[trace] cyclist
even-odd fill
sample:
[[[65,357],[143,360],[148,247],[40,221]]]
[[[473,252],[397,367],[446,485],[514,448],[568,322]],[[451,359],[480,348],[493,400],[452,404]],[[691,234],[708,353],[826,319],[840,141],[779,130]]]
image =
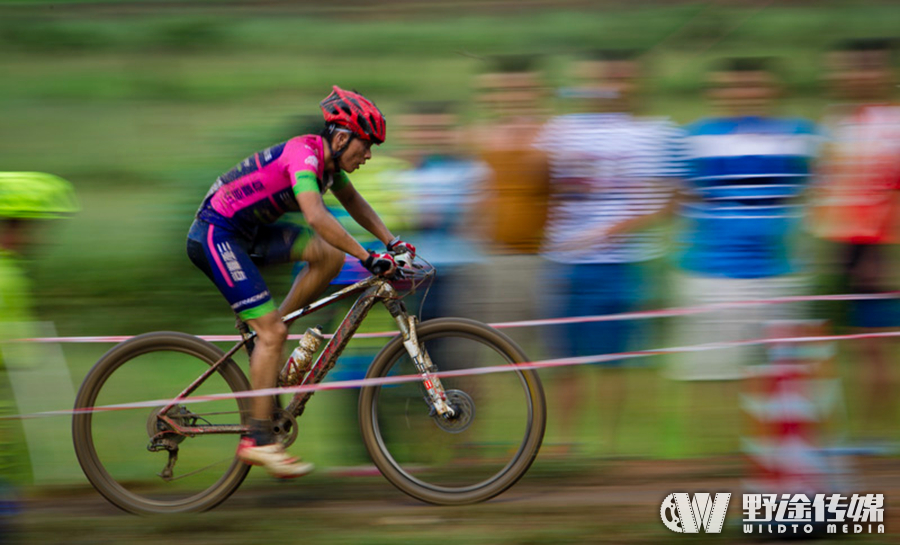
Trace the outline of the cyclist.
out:
[[[12,420],[2,418],[19,413],[28,413],[44,410],[49,405],[65,402],[74,398],[69,372],[62,358],[47,357],[47,353],[23,346],[15,350],[3,350],[0,354],[0,544],[14,540],[19,530],[18,515],[21,505],[17,488],[25,484],[67,479],[74,476],[75,467],[62,450],[51,439],[68,433],[68,423],[64,421],[37,423],[34,419]],[[0,314],[4,323],[0,343],[15,338],[39,336],[41,331],[37,325],[32,294],[32,283],[27,264],[31,253],[49,233],[42,232],[48,220],[66,218],[80,210],[72,183],[51,174],[38,172],[0,172]]]
[[[346,176],[372,158],[371,146],[385,142],[386,119],[374,104],[359,94],[336,87],[320,104],[326,124],[320,134],[299,136],[256,153],[217,179],[204,199],[188,235],[187,251],[190,258],[215,284],[239,317],[258,334],[250,363],[251,384],[255,390],[275,387],[288,331],[281,317],[311,302],[341,270],[345,253],[357,258],[371,273],[390,277],[397,267],[390,254],[366,251],[326,209],[321,195],[330,190],[353,219],[385,244],[389,251],[415,253],[415,248],[395,237]],[[241,439],[237,454],[244,463],[264,466],[271,475],[284,478],[301,476],[312,470],[312,465],[291,457],[273,436],[272,425],[273,404],[270,396],[254,397],[251,409],[251,432]],[[304,260],[308,265],[277,309],[259,272],[258,265]],[[307,225],[275,221],[290,210],[302,212]]]

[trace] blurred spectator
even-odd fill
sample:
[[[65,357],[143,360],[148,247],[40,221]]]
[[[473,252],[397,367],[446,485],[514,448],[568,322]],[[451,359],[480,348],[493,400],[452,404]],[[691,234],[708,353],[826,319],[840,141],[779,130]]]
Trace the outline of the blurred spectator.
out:
[[[829,54],[828,70],[833,91],[842,103],[833,107],[824,122],[830,141],[821,168],[822,176],[817,187],[812,229],[818,236],[832,243],[828,249],[832,256],[834,270],[839,279],[836,289],[841,293],[875,293],[899,289],[891,256],[900,241],[900,107],[893,101],[892,44],[887,40],[867,39],[842,44]],[[896,375],[891,349],[895,342],[887,338],[869,338],[844,345],[858,355],[851,361],[860,379],[863,431],[867,435],[890,432],[895,438],[896,400]],[[848,305],[848,323],[862,332],[900,326],[900,300],[856,300]]]
[[[475,218],[478,222],[478,231],[490,256],[482,275],[481,287],[484,294],[484,307],[479,318],[491,322],[534,319],[539,317],[539,275],[541,260],[538,254],[546,219],[549,188],[549,173],[545,155],[532,146],[546,118],[542,102],[545,92],[540,82],[535,58],[526,56],[508,56],[494,59],[487,71],[478,77],[479,98],[484,114],[472,131],[471,143],[477,156],[491,171],[481,188]],[[539,359],[540,345],[532,329],[519,328],[506,331],[522,346],[531,359]]]
[[[683,224],[681,240],[683,246],[673,287],[678,307],[797,295],[805,293],[807,283],[800,275],[796,237],[802,212],[798,198],[809,180],[811,164],[817,150],[818,139],[813,123],[802,119],[773,117],[779,87],[770,60],[755,58],[730,59],[711,73],[709,96],[721,116],[700,120],[686,127],[690,174],[684,187],[685,201],[679,211]],[[766,320],[799,318],[797,306],[780,304],[736,308],[680,318],[679,345],[686,345],[760,338]],[[672,378],[691,381],[731,380],[742,378],[745,366],[755,354],[762,359],[759,349],[741,347],[689,353],[673,361]],[[730,441],[737,438],[737,384],[724,383],[690,394],[693,403],[717,412]],[[703,418],[696,414],[692,418],[700,432]]]
[[[474,239],[471,228],[478,189],[483,186],[487,172],[485,166],[462,155],[459,120],[453,104],[448,102],[423,102],[412,105],[411,112],[398,118],[398,132],[404,158],[412,163],[413,168],[400,173],[397,181],[401,184],[405,211],[415,223],[414,230],[406,238],[417,247],[417,251],[437,268],[437,275],[425,300],[420,320],[444,316],[476,316],[472,306],[477,304],[478,281],[472,268],[483,261],[483,255]]]
[[[633,51],[599,52],[575,64],[580,85],[563,93],[581,102],[581,112],[553,118],[542,130],[536,145],[549,155],[551,179],[550,209],[542,253],[549,262],[546,287],[543,295],[554,318],[622,313],[637,310],[650,298],[658,280],[653,276],[654,262],[665,254],[665,230],[658,220],[670,210],[675,186],[664,179],[680,175],[684,156],[677,149],[683,142],[679,129],[667,119],[639,117],[637,113],[640,65]],[[590,383],[581,368],[567,368],[560,373],[559,403],[562,441],[572,441],[577,418],[576,409],[592,396],[600,400],[601,419],[610,419],[603,431],[610,454],[615,452],[619,420],[627,390],[626,376],[620,371],[623,360],[603,363],[610,368],[603,374],[598,395],[593,396],[585,389]],[[547,331],[554,358],[626,352],[641,343],[646,322],[625,320],[552,326]]]

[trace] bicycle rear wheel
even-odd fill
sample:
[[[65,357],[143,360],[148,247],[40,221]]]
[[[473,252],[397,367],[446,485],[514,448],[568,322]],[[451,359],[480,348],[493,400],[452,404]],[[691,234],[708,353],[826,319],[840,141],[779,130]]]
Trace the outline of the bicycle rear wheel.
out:
[[[533,370],[506,371],[440,378],[449,400],[460,412],[459,418],[449,422],[430,411],[422,381],[362,388],[360,396],[359,414],[361,430],[366,447],[375,464],[387,479],[405,493],[426,502],[445,505],[469,504],[486,500],[506,490],[523,476],[537,455],[545,431],[546,411],[544,395],[539,378]],[[484,324],[466,319],[442,318],[424,322],[417,327],[418,338],[439,371],[456,370],[478,372],[488,366],[503,366],[528,360],[519,347],[506,336]],[[379,354],[368,369],[367,378],[385,377],[418,374],[399,337],[391,341]]]
[[[98,491],[116,506],[133,513],[171,513],[208,510],[237,490],[250,468],[234,458],[240,433],[180,435],[156,417],[165,404],[161,403],[154,407],[76,414],[73,419],[73,437],[76,455],[87,478]],[[105,354],[87,375],[76,398],[76,409],[143,401],[172,399],[225,354],[219,348],[196,337],[176,332],[157,332],[139,336],[118,345]],[[168,416],[182,425],[203,426],[228,425],[237,430],[249,417],[250,400],[246,398],[200,402],[191,400],[200,395],[244,391],[250,388],[246,377],[237,365],[229,358],[188,397],[168,412]],[[177,457],[171,466],[170,452],[174,447]]]

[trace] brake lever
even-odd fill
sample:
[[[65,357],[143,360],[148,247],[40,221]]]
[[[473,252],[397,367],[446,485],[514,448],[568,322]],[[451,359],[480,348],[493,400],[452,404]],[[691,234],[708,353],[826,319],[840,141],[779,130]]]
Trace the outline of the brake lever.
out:
[[[405,252],[393,255],[393,259],[398,266],[403,268],[408,267],[412,265],[412,260],[408,258],[409,254]]]
[[[392,278],[396,279],[411,278],[415,278],[415,271],[426,270],[426,265],[416,262],[416,256],[411,257],[408,252],[403,252],[396,254],[392,254],[395,262],[397,265],[395,274]]]

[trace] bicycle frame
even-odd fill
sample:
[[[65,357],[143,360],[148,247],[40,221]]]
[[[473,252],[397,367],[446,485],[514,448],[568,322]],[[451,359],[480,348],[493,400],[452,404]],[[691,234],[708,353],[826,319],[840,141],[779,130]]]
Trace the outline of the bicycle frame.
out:
[[[400,296],[389,280],[373,276],[356,283],[287,315],[282,319],[287,326],[298,319],[351,296],[360,294],[300,385],[319,384],[334,366],[343,350],[376,302],[381,301],[397,322],[405,344],[423,379],[423,384],[437,412],[442,415],[451,416],[455,413],[449,405],[440,380],[433,375],[433,366],[426,352],[420,349],[415,332],[416,317],[409,316],[400,301]],[[206,434],[236,434],[248,431],[247,427],[240,425],[214,425],[186,426],[168,416],[168,412],[191,394],[226,361],[257,334],[252,333],[239,342],[167,405],[157,413],[159,419],[166,423],[176,434],[191,436]],[[313,392],[298,392],[285,409],[295,417],[301,415]]]

